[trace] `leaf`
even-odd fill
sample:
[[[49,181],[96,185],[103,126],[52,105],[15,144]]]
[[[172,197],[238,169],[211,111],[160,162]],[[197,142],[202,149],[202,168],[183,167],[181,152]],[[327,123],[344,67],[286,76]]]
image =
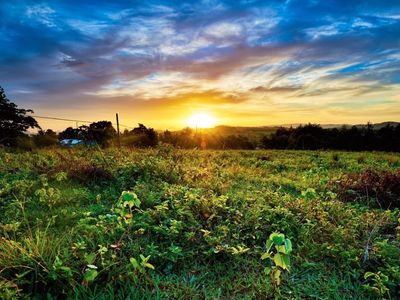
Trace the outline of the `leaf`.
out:
[[[134,205],[134,201],[124,201],[123,203],[123,207],[129,206],[127,207],[132,208]]]
[[[269,267],[265,267],[264,272],[266,275],[269,275],[271,271],[271,268]]]
[[[72,277],[72,272],[71,268],[65,266],[61,266],[60,269],[62,271],[65,273],[70,277]]]
[[[135,206],[139,208],[141,203],[141,202],[136,196],[136,199],[134,201]]]
[[[130,258],[130,262],[131,264],[134,268],[138,268],[139,266],[139,265],[136,259],[134,258]]]
[[[89,253],[91,254],[87,254],[85,257],[86,262],[89,264],[93,264],[94,261],[96,257],[96,253]]]
[[[121,196],[123,201],[126,202],[132,201],[134,200],[134,196],[135,194],[133,192],[123,191]]]
[[[364,275],[364,279],[368,279],[368,278],[376,276],[375,275],[375,273],[371,272],[366,272]]]
[[[97,277],[98,273],[96,270],[90,269],[91,270],[87,270],[84,276],[84,280],[88,282],[91,282],[92,281]]]
[[[285,246],[287,255],[288,254],[292,252],[292,244],[290,240],[291,239],[286,238],[285,241]]]
[[[152,265],[153,264],[148,263],[145,263],[144,266],[153,270],[156,268]]]
[[[132,206],[140,207],[141,202],[138,198],[136,194],[134,192],[124,191],[121,195],[121,199],[123,202],[123,206],[129,205],[130,208],[134,207]]]
[[[23,277],[31,272],[31,270],[29,270],[22,273],[18,274],[16,274],[16,276],[18,279],[24,278]]]
[[[261,257],[262,260],[266,259],[271,257],[271,253],[267,252],[265,252]]]
[[[290,260],[289,255],[285,254],[278,253],[274,256],[273,260],[276,266],[278,266],[282,268],[282,269],[289,270],[290,264]]]
[[[273,244],[274,243],[272,239],[271,238],[267,240],[266,245],[266,251],[269,252]]]
[[[279,245],[281,246],[275,246],[275,247],[277,251],[277,252],[281,253],[286,254],[286,249],[284,245]]]
[[[280,285],[281,281],[281,271],[278,269],[274,269],[273,272],[273,278],[276,284],[276,285]]]
[[[284,241],[285,237],[284,234],[278,233],[272,233],[269,238],[273,241],[275,245],[281,245]]]

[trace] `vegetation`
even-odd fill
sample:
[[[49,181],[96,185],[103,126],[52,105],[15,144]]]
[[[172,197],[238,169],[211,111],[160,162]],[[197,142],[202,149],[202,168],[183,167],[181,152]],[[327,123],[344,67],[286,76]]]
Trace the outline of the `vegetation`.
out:
[[[77,128],[69,127],[58,135],[60,139],[81,139],[85,141],[90,141],[94,142],[99,145],[103,146],[108,146],[111,140],[116,137],[116,131],[113,127],[111,121],[101,121],[97,122],[92,122],[89,126],[83,125]]]
[[[344,126],[340,128],[325,129],[318,125],[312,124],[295,128],[280,128],[269,137],[264,137],[262,141],[263,148],[282,149],[311,149],[309,150],[322,149],[351,150],[363,150],[400,151],[400,123],[395,126],[389,123],[385,126],[375,130],[373,125],[369,123],[367,125],[360,128],[356,126],[348,127]]]
[[[11,102],[7,97],[3,88],[0,86],[0,145],[15,146],[25,138],[24,133],[27,129],[32,128],[40,128],[38,124],[34,118],[25,114],[29,113],[34,111],[23,109],[19,109],[17,105]]]
[[[202,299],[206,298],[355,299],[398,298],[400,286],[400,229],[398,204],[383,206],[381,195],[390,200],[395,199],[398,191],[387,181],[398,180],[400,154],[364,152],[296,151],[280,150],[222,151],[177,150],[168,145],[149,149],[107,148],[44,149],[31,152],[19,152],[5,148],[0,150],[0,299],[24,298],[123,299],[127,298]],[[368,188],[368,196],[359,188],[364,181]],[[380,180],[369,181],[372,174]]]

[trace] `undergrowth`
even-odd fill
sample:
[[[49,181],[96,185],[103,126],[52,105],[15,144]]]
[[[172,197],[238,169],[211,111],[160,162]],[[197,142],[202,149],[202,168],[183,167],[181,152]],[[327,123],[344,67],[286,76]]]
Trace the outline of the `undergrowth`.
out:
[[[183,299],[248,298],[367,299],[399,297],[400,269],[400,234],[398,194],[398,154],[365,153],[288,151],[206,151],[176,150],[170,147],[145,150],[111,149],[100,152],[96,149],[42,150],[36,153],[12,153],[0,148],[0,299],[26,298],[47,299],[61,298],[82,299],[125,299],[149,298]]]

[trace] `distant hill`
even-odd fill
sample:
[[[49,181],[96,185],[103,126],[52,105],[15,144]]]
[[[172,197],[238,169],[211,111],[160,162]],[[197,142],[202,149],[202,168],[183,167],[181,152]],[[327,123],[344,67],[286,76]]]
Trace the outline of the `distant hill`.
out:
[[[377,123],[373,124],[373,128],[377,130],[378,130],[382,128],[387,126],[388,125],[395,127],[399,125],[400,123],[400,122],[390,121],[385,122]],[[367,125],[363,124],[358,124],[355,126],[362,128],[360,127],[364,127]]]
[[[359,128],[365,127],[368,125],[366,124],[320,124],[321,127],[326,129],[333,128],[340,128],[344,126],[346,127],[350,127],[355,126]],[[387,121],[385,122],[384,122],[372,124],[374,129],[378,129],[377,130],[384,127],[388,125],[394,126],[395,127],[400,124],[400,122],[391,121]],[[298,123],[296,124],[284,124],[280,126],[287,127],[297,127],[301,125],[307,125]]]
[[[252,141],[260,140],[263,136],[268,135],[275,132],[279,127],[296,127],[307,124],[296,124],[285,124],[273,126],[257,126],[253,127],[249,126],[236,126],[220,125],[213,128],[208,128],[198,129],[198,132],[205,134],[217,135],[222,136],[237,135],[241,135],[246,136]],[[344,126],[349,127],[355,126],[359,128],[365,127],[368,125],[364,124],[320,124],[322,128],[328,129],[331,128],[340,128]],[[400,122],[390,121],[373,124],[373,128],[377,130],[384,127],[388,125],[394,126],[394,127],[400,124]],[[176,133],[182,130],[177,130]]]

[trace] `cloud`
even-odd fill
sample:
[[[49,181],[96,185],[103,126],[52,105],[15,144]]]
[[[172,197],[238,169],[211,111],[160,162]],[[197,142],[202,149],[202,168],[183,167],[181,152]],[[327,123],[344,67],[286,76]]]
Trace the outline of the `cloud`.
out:
[[[288,93],[298,91],[302,89],[302,87],[300,86],[282,86],[272,87],[258,86],[249,90],[253,92],[266,93]]]
[[[179,107],[210,106],[224,110],[226,106],[243,110],[248,116],[267,111],[264,106],[270,104],[269,111],[295,111],[299,108],[313,112],[317,109],[328,110],[333,98],[339,96],[361,104],[378,92],[384,107],[394,107],[400,100],[394,99],[392,92],[400,83],[400,34],[400,5],[398,1],[278,1],[189,1],[169,2],[154,0],[143,2],[109,1],[38,1],[22,0],[15,2],[1,2],[0,7],[1,26],[0,31],[0,82],[26,104],[66,109],[76,102],[86,108],[95,103],[102,103],[103,107],[121,107],[135,104],[146,109]],[[314,105],[317,97],[322,106]]]

